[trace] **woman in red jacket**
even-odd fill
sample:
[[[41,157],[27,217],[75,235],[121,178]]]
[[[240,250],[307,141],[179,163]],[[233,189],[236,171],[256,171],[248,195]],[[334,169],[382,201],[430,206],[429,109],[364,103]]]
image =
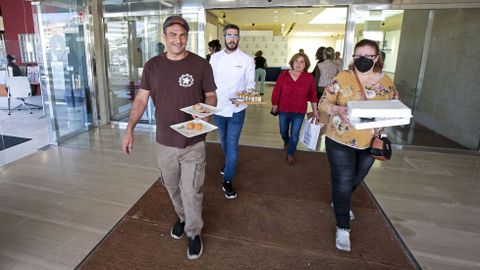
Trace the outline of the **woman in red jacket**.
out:
[[[279,111],[280,132],[284,143],[284,147],[287,151],[287,163],[293,167],[295,164],[294,156],[299,138],[299,133],[307,108],[308,100],[311,104],[314,116],[318,118],[316,87],[314,79],[307,71],[310,65],[309,57],[303,53],[296,53],[291,59],[289,63],[291,69],[283,71],[278,78],[272,94],[272,111]]]

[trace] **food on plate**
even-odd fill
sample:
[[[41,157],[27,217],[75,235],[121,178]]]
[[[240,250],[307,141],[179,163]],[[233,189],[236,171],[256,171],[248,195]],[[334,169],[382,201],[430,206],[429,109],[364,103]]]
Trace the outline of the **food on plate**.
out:
[[[200,123],[195,123],[194,125],[194,129],[198,131],[202,130],[203,129],[203,125]]]
[[[207,110],[209,109],[204,107],[200,104],[198,103],[192,106],[192,107],[196,112],[201,113],[208,113],[211,111]]]
[[[251,91],[245,91],[237,92],[237,96],[236,98],[238,102],[261,102],[262,100],[262,98],[259,93],[253,90],[249,90]]]
[[[195,124],[193,122],[189,122],[188,124],[187,122],[187,129],[190,130],[194,129],[195,128]]]

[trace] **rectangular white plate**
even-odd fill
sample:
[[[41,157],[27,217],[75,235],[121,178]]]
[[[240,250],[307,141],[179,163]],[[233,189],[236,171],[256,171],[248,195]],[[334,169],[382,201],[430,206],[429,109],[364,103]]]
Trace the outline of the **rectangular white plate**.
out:
[[[349,101],[347,104],[349,115],[351,117],[364,117],[368,118],[372,117],[393,118],[412,118],[411,109],[404,104],[398,100],[374,100],[372,101]]]
[[[193,137],[210,132],[216,129],[217,129],[217,127],[207,122],[203,121],[199,119],[194,119],[196,120],[192,120],[177,124],[171,125],[170,127],[184,136],[189,138]],[[202,130],[188,129],[187,128],[187,124],[191,122],[196,123],[201,123],[203,127]]]
[[[361,122],[359,118],[350,118],[351,123],[354,128],[360,130],[365,129],[378,128],[396,126],[406,125],[410,124],[410,118],[377,118],[373,121],[363,122]]]
[[[213,106],[208,105],[203,103],[199,103],[202,107],[207,109],[210,111],[207,113],[202,113],[198,112],[193,109],[193,105],[188,107],[182,108],[180,110],[186,113],[197,116],[201,118],[203,118],[219,112],[219,109]]]

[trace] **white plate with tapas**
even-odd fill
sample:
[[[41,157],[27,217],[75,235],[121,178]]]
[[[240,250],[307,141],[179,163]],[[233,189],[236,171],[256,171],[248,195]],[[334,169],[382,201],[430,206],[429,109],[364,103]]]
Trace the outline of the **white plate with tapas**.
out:
[[[201,118],[203,118],[219,112],[219,109],[213,106],[202,103],[198,103],[184,108],[179,109],[186,113],[197,116]]]
[[[170,127],[184,136],[189,138],[193,137],[210,132],[218,128],[216,126],[202,120],[198,119],[194,119],[194,120],[187,121],[182,123],[171,125]]]

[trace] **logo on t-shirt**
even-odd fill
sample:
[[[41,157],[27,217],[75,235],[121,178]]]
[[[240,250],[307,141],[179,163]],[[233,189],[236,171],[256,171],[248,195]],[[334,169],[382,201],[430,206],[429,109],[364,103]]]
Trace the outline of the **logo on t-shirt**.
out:
[[[187,73],[186,74],[182,74],[179,79],[179,85],[186,88],[192,86],[194,82],[194,80],[193,76]]]

